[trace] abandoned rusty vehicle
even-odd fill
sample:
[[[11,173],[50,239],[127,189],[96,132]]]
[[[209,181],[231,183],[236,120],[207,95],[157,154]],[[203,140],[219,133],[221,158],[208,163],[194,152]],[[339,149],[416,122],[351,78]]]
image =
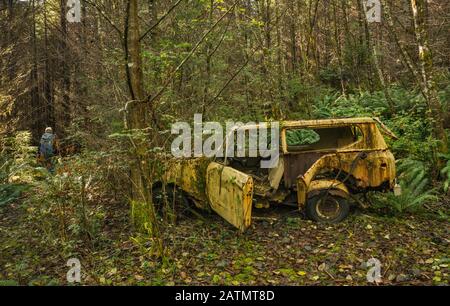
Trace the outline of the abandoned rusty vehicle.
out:
[[[341,119],[287,121],[281,122],[279,129],[279,158],[275,167],[267,169],[260,168],[260,157],[206,158],[172,159],[167,164],[160,183],[155,184],[153,192],[154,202],[159,205],[177,200],[185,203],[189,201],[202,209],[211,209],[243,232],[251,225],[253,207],[262,208],[280,204],[294,205],[305,212],[310,219],[320,222],[335,223],[342,221],[349,213],[349,201],[353,194],[374,191],[391,192],[396,185],[395,160],[387,145],[383,136],[396,137],[376,118],[349,118]],[[257,127],[257,125],[240,127],[249,130]]]

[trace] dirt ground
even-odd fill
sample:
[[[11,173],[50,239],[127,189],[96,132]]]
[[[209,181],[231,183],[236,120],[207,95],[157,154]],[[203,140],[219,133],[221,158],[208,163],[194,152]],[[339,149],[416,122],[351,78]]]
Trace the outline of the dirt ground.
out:
[[[163,233],[169,252],[169,260],[163,263],[152,255],[151,248],[152,243],[148,236],[135,234],[130,227],[129,206],[122,204],[111,205],[106,220],[94,242],[77,241],[43,240],[43,234],[30,223],[31,208],[17,204],[0,209],[0,284],[66,285],[67,259],[74,257],[80,260],[82,267],[82,284],[119,285],[347,285],[375,285],[367,282],[367,274],[371,267],[367,263],[372,257],[380,261],[381,285],[449,285],[449,221],[435,213],[423,213],[414,215],[386,216],[376,211],[356,209],[345,222],[334,225],[319,224],[306,220],[293,208],[279,208],[256,212],[252,227],[245,233],[240,233],[215,214],[203,214],[203,220],[197,217],[182,219],[177,225],[165,228]],[[442,205],[450,205],[446,199]]]

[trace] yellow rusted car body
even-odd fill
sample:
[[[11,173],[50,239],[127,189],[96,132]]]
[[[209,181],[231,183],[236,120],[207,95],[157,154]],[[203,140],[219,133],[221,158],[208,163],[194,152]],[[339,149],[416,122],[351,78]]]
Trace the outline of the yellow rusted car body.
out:
[[[163,180],[165,184],[177,186],[187,194],[198,209],[212,209],[220,215],[232,225],[243,231],[251,225],[253,190],[253,178],[245,173],[218,163],[206,158],[190,158],[192,159],[171,160],[166,166],[167,171],[163,174]]]
[[[289,121],[282,122],[279,130],[280,140],[280,154],[277,166],[261,174],[259,167],[246,167],[228,160],[216,161],[206,158],[195,158],[174,160],[167,166],[163,181],[167,184],[174,184],[186,193],[199,208],[212,209],[233,225],[243,231],[251,225],[252,204],[260,202],[281,203],[288,202],[295,193],[295,203],[301,210],[305,207],[313,219],[320,221],[340,222],[349,211],[345,203],[351,193],[364,192],[370,190],[388,191],[393,189],[395,184],[395,158],[389,150],[381,131],[389,137],[395,137],[377,118],[351,118],[349,119],[336,119]],[[289,143],[288,134],[294,131],[306,129],[314,131],[319,139],[314,143],[300,146]],[[323,205],[323,212],[318,208]],[[308,207],[311,201],[313,207]]]
[[[343,191],[346,187],[342,184],[336,184],[331,180],[327,180],[313,181],[317,174],[325,169],[337,169],[352,176],[353,184],[353,189],[358,189],[362,190],[382,188],[387,189],[392,189],[395,184],[395,159],[393,155],[389,150],[384,138],[376,124],[377,120],[370,118],[354,118],[350,119],[337,119],[289,122],[284,124],[281,137],[284,159],[297,159],[304,158],[311,154],[318,154],[322,155],[303,173],[297,176],[297,193],[299,205],[305,205],[307,194],[314,190],[328,188],[328,184]],[[289,152],[286,140],[286,131],[293,128],[303,127],[321,129],[345,127],[351,126],[359,129],[362,135],[359,140],[353,141],[346,136],[337,139],[337,141],[345,144],[338,148],[327,148],[315,150],[308,150],[297,153]],[[386,130],[389,136],[393,136],[390,131]]]

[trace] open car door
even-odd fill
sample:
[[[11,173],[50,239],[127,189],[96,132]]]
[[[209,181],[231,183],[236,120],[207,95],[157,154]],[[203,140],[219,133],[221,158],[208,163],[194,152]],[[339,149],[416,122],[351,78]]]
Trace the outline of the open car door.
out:
[[[206,191],[208,199],[212,209],[230,223],[243,232],[250,226],[251,221],[253,190],[253,181],[252,177],[233,168],[225,166],[213,161],[207,168],[206,179]]]

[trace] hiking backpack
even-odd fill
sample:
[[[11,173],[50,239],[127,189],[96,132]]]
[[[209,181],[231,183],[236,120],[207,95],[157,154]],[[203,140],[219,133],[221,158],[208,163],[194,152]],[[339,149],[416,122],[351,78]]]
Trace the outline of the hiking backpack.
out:
[[[42,155],[46,158],[53,156],[54,152],[53,146],[54,136],[53,134],[46,133],[42,136],[40,144],[40,151]]]

